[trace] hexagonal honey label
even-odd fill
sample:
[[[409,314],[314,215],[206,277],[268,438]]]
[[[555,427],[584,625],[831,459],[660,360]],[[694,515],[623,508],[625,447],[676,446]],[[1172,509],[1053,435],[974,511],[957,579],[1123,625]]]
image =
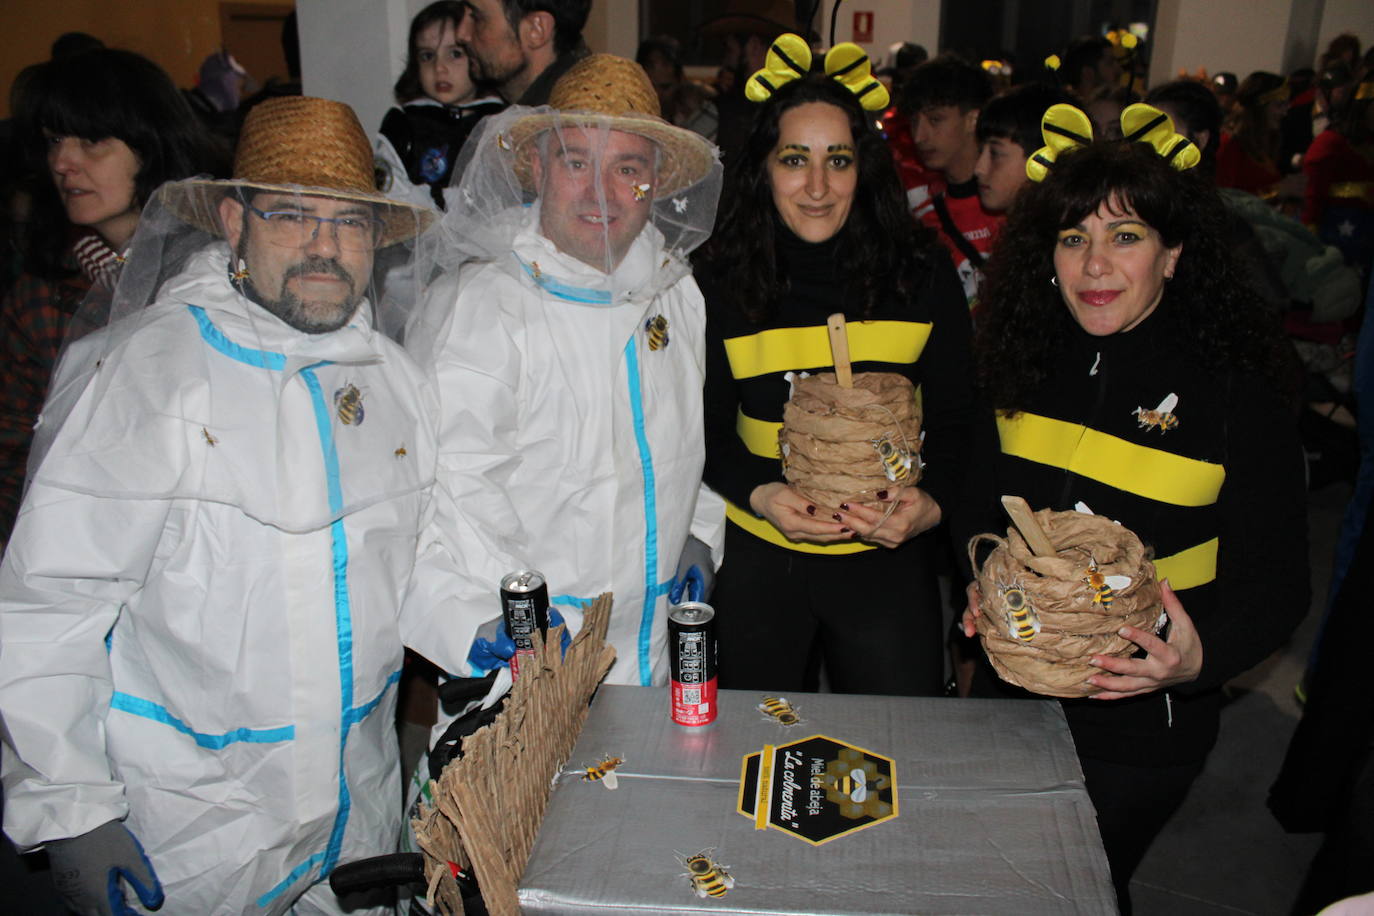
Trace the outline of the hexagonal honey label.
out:
[[[894,760],[871,751],[819,734],[786,744],[765,746],[763,750],[743,758],[737,811],[755,822],[756,829],[773,828],[817,846],[898,816],[898,803]]]

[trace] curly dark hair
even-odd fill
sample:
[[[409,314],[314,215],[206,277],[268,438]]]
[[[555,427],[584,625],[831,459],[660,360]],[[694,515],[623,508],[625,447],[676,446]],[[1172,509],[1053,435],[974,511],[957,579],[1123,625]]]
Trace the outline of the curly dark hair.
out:
[[[1188,348],[1203,367],[1215,367],[1218,375],[1233,371],[1258,374],[1274,380],[1278,389],[1287,391],[1291,368],[1279,329],[1257,304],[1228,246],[1225,208],[1214,187],[1194,170],[1175,171],[1147,143],[1099,142],[1060,156],[1045,181],[1022,190],[987,264],[975,344],[978,381],[991,407],[1011,414],[1023,409],[1032,393],[1046,380],[1059,348],[1075,332],[1075,321],[1051,280],[1055,273],[1053,255],[1059,232],[1078,224],[1105,204],[1115,212],[1131,211],[1160,234],[1164,246],[1184,248],[1153,320],[1162,320],[1176,345]]]
[[[852,92],[825,75],[815,73],[782,86],[758,111],[744,148],[727,163],[722,204],[715,231],[695,260],[717,275],[729,277],[738,303],[752,323],[764,323],[774,312],[788,287],[788,278],[780,274],[775,250],[779,222],[766,166],[778,142],[782,115],[790,110],[813,102],[837,106],[847,116],[856,147],[857,184],[848,218],[840,232],[838,258],[853,268],[852,277],[861,278],[862,306],[856,311],[865,317],[873,313],[882,299],[913,295],[930,266],[935,237],[917,225],[908,212],[892,158],[869,113],[865,112]]]

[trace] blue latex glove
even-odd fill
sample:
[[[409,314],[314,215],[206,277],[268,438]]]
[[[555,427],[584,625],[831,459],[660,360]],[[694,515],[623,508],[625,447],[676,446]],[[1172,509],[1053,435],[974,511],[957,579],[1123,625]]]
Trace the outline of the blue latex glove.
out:
[[[508,666],[515,650],[513,641],[507,632],[504,620],[497,622],[495,633],[491,639],[480,637],[475,639],[468,656],[468,663],[476,671],[487,672],[502,666]],[[550,607],[548,613],[550,628],[564,625],[564,619],[555,607]],[[565,654],[572,642],[566,627],[562,630],[561,651]]]
[[[134,890],[143,906],[157,910],[164,901],[164,892],[149,860],[137,839],[120,821],[110,821],[85,834],[73,838],[49,842],[46,846],[56,888],[70,909],[83,916],[137,916],[137,912],[128,906],[124,893],[123,882]]]
[[[669,604],[680,604],[684,600],[700,602],[708,601],[715,581],[714,565],[710,549],[705,543],[693,536],[689,536],[681,553],[673,584],[668,593]]]

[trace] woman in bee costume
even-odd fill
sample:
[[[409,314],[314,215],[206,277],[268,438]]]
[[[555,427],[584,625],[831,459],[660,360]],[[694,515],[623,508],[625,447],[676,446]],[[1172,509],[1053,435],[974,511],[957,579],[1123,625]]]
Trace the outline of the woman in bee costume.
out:
[[[811,72],[811,55],[804,39],[785,34],[770,48],[767,67],[750,78],[749,97],[762,102],[745,149],[733,164],[720,227],[695,271],[707,300],[706,482],[727,499],[726,556],[716,586],[720,684],[730,688],[773,690],[815,689],[813,658],[822,657],[831,687],[840,692],[921,695],[937,694],[942,682],[941,616],[928,531],[955,507],[958,482],[969,467],[975,427],[968,316],[958,279],[938,246],[912,226],[887,149],[871,125],[887,94],[869,73],[868,60],[855,45],[840,45],[825,57],[823,72]],[[853,370],[901,373],[920,389],[924,410],[924,473],[919,486],[877,493],[891,513],[856,504],[822,512],[784,482],[777,437],[792,374],[832,371],[826,317],[840,310],[847,316]]]
[[[1308,607],[1303,466],[1291,397],[1292,372],[1276,327],[1269,325],[1225,244],[1225,213],[1215,191],[1190,170],[1198,153],[1159,110],[1136,104],[1122,112],[1123,141],[1095,143],[1085,114],[1060,104],[1045,113],[1044,146],[1027,161],[1032,183],[1021,195],[991,260],[976,348],[980,386],[996,412],[1001,451],[989,507],[999,493],[1023,496],[1034,509],[1072,510],[1080,503],[1134,531],[1151,549],[1164,590],[1170,628],[1157,636],[1131,627],[1123,634],[1141,648],[1133,658],[1095,658],[1102,671],[1088,679],[1096,696],[1063,702],[1097,813],[1123,912],[1129,912],[1128,881],[1150,842],[1182,800],[1217,737],[1221,685],[1262,659],[1283,641]],[[985,665],[979,667],[974,694],[1011,695]],[[972,591],[966,633],[981,602],[995,600]],[[989,509],[987,530],[1004,529],[1005,517]]]

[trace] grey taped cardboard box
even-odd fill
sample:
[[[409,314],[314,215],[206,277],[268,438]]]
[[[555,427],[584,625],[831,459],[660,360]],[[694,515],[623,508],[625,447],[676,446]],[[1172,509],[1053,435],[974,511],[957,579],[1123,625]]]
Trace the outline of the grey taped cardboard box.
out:
[[[690,733],[669,721],[667,689],[602,686],[569,764],[558,779],[519,892],[523,912],[563,916],[670,913],[845,914],[1105,914],[1117,911],[1106,862],[1066,721],[1056,702],[929,699],[802,694],[788,695],[804,721],[788,729],[758,711],[762,693],[721,691],[719,719],[710,729]],[[897,816],[816,846],[773,828],[760,830],[737,810],[742,761],[768,744],[783,745],[818,733],[894,759],[899,810]],[[697,897],[681,859],[707,849],[736,882],[723,897]],[[608,754],[622,757],[615,791],[580,776]]]

